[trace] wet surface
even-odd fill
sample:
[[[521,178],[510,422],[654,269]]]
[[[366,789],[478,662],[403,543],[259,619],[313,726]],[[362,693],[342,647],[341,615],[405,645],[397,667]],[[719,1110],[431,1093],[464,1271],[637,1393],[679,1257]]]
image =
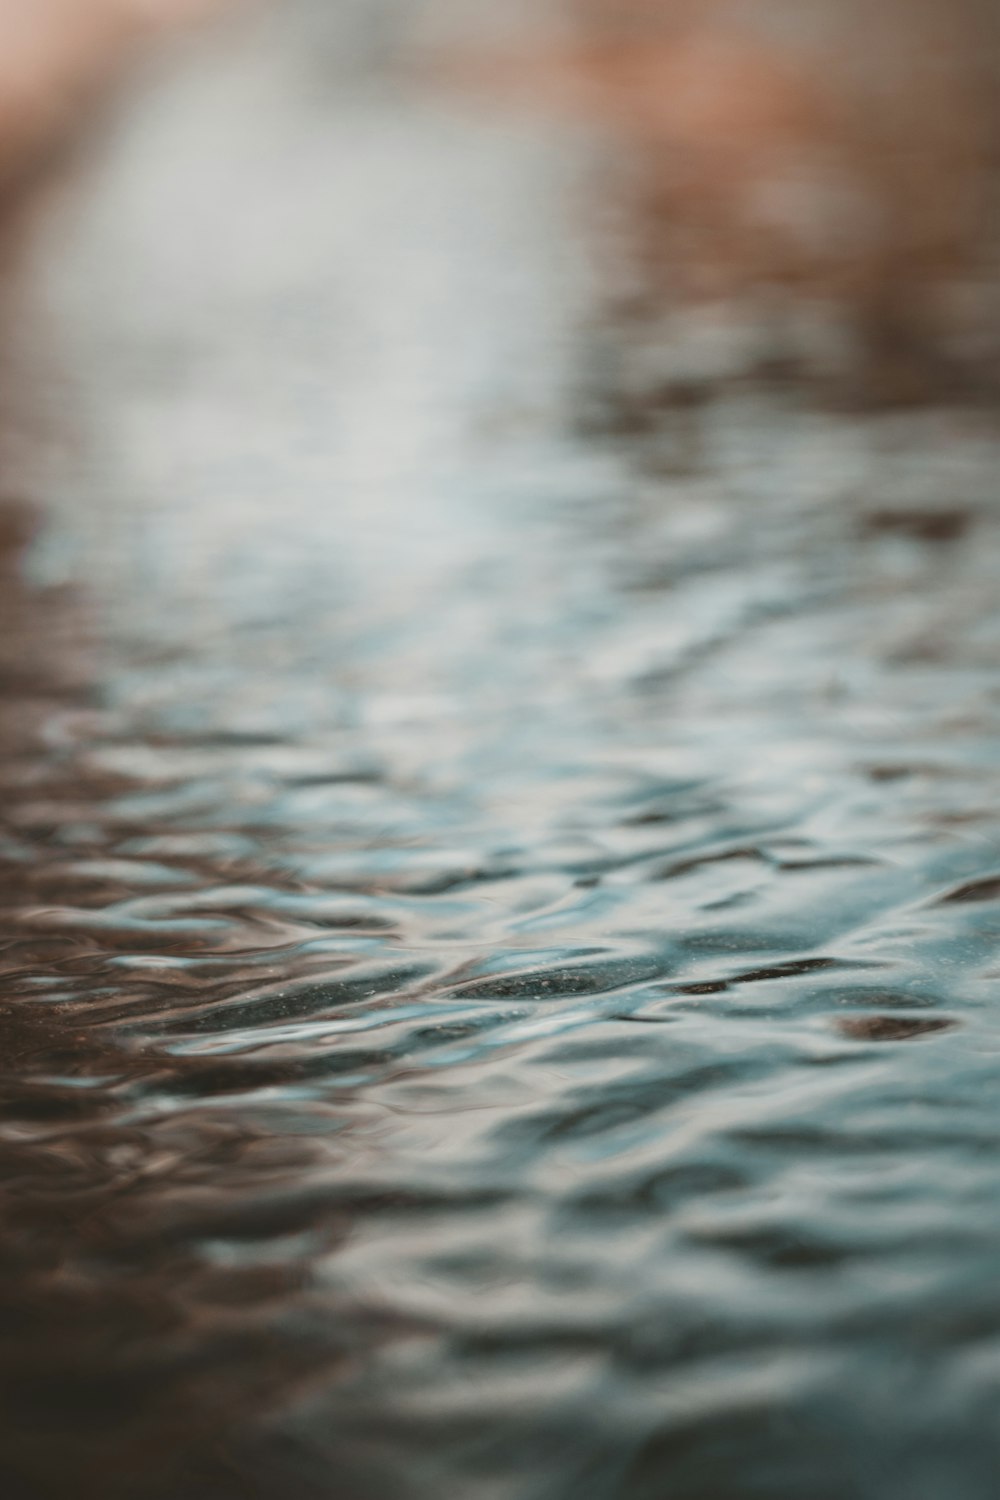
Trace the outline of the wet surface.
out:
[[[231,1496],[520,1500],[985,1499],[995,1494],[1000,1347],[998,1122],[1000,875],[996,576],[1000,442],[990,415],[957,409],[847,418],[782,389],[736,379],[686,402],[676,387],[631,425],[594,371],[634,355],[605,321],[589,223],[608,186],[605,148],[579,128],[444,96],[395,66],[393,10],[294,8],[246,24],[144,78],[90,158],[40,209],[5,293],[0,777],[3,781],[0,1376],[5,1494],[206,1500]]]

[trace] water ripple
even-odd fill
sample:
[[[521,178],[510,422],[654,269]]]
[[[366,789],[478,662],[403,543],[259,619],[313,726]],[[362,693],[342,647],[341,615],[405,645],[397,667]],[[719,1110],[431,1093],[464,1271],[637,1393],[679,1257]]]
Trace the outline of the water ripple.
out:
[[[403,25],[393,7],[311,7],[302,0],[151,76],[97,156],[39,216],[32,260],[12,281],[14,390],[33,394],[38,436],[9,417],[12,476],[37,506],[0,508],[0,788],[0,1198],[0,1483],[11,1496],[124,1500],[718,1500],[993,1500],[998,1461],[996,1096],[1000,773],[996,753],[996,431],[973,411],[850,417],[755,384],[725,386],[702,403],[711,469],[655,464],[637,437],[580,435],[581,372],[628,332],[601,325],[580,208],[594,195],[595,143],[560,128],[463,111],[411,77],[343,76],[342,57]]]

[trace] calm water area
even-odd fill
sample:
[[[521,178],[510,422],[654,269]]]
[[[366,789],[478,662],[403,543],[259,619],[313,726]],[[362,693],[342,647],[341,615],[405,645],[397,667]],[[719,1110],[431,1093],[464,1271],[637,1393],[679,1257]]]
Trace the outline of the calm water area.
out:
[[[418,61],[430,39],[482,41],[477,8],[295,2],[216,28],[149,65],[17,228],[0,297],[0,784],[0,1481],[8,1500],[978,1500],[995,1500],[1000,1472],[1000,617],[1000,432],[991,413],[955,408],[851,416],[759,381],[728,382],[690,412],[640,424],[607,420],[605,395],[634,335],[610,315],[602,231],[620,174],[598,131],[431,84]],[[545,6],[510,6],[490,22],[498,34],[553,26]]]

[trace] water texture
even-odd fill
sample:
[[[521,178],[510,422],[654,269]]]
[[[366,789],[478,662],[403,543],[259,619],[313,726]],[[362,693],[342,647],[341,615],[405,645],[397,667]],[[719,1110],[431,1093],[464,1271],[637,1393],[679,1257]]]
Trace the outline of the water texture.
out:
[[[5,1496],[199,1500],[992,1500],[1000,1467],[1000,1162],[998,1158],[1000,827],[997,430],[991,417],[959,409],[854,418],[747,381],[628,432],[592,418],[593,394],[617,335],[601,316],[599,259],[584,227],[609,189],[606,149],[582,128],[437,92],[400,63],[394,9],[295,5],[250,20],[153,69],[26,228],[4,292],[0,777],[3,781],[0,1120],[0,1442]]]

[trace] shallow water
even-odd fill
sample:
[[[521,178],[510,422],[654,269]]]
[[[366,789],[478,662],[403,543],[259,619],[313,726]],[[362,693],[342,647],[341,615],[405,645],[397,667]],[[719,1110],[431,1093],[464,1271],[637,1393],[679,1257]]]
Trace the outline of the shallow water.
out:
[[[991,419],[963,411],[851,419],[745,382],[721,388],[699,411],[622,433],[592,410],[600,372],[629,335],[602,324],[598,260],[584,227],[607,186],[604,147],[578,130],[436,94],[396,63],[392,7],[287,8],[155,69],[30,226],[4,295],[2,702],[3,860],[0,1368],[5,1495],[213,1499],[541,1500],[985,1500],[995,1494],[1000,1359],[997,952],[1000,932],[996,433]]]

